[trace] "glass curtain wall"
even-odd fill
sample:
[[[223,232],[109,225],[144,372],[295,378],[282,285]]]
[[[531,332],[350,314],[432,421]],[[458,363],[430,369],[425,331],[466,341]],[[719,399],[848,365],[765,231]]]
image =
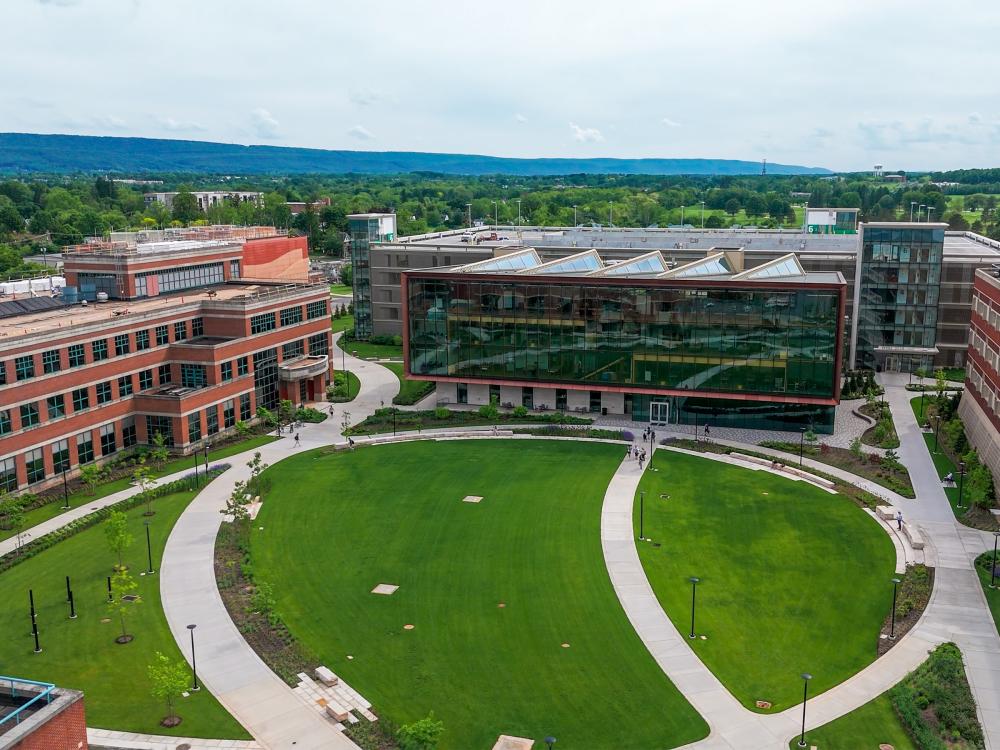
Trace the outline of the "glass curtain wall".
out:
[[[378,218],[363,217],[349,219],[349,227],[352,263],[353,267],[353,298],[355,329],[355,336],[360,339],[369,339],[373,332],[371,296],[370,244],[378,239]]]

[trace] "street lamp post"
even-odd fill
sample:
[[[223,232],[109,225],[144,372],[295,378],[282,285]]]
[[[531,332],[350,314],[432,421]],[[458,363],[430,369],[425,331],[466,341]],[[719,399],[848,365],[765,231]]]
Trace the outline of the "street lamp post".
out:
[[[926,392],[921,389],[921,404],[920,417],[922,424],[924,419],[925,413],[925,400]]]
[[[957,505],[957,508],[962,508],[963,493],[964,485],[964,476],[966,472],[966,464],[964,461],[960,461],[959,466],[959,497]]]
[[[695,631],[695,616],[696,594],[696,587],[700,580],[698,577],[691,576],[689,579],[692,585],[691,623],[689,635],[689,639],[695,639],[696,636]]]
[[[940,415],[934,415],[935,425],[935,435],[934,454],[938,453],[938,439],[939,427],[941,419]]]
[[[921,218],[921,213],[925,206],[924,204],[920,204],[918,205],[917,218],[917,222],[920,222]]]
[[[498,224],[498,202],[495,200],[492,201],[494,208],[495,219],[494,224],[494,229]]]
[[[701,209],[701,229],[704,229],[705,225],[704,221],[704,217],[705,201],[700,201]]]
[[[640,491],[640,541],[644,541],[644,500],[645,490]]]
[[[803,673],[802,678],[804,682],[802,721],[802,727],[798,747],[803,748],[807,746],[804,738],[806,715],[806,704],[808,692],[808,682],[812,679],[812,675],[808,673]]]
[[[936,208],[931,206],[927,206],[927,212],[926,217],[928,222],[930,222],[931,218],[930,214]]]
[[[194,691],[199,691],[200,689],[197,678],[195,650],[194,635],[194,631],[197,626],[194,624],[190,624],[186,626],[190,633],[191,650],[192,676],[193,683],[191,690]]]
[[[803,462],[804,440],[804,436],[806,431],[806,427],[800,427],[800,449],[799,456],[800,460],[799,463],[801,469]]]
[[[613,201],[609,201],[609,228],[613,226]]]
[[[916,201],[911,201],[910,206],[910,208],[909,219],[911,223],[913,220],[913,211],[915,206],[918,205]]]
[[[694,430],[696,443],[697,443],[699,439],[698,434],[698,429],[697,412],[694,412]]]
[[[63,461],[61,470],[63,482],[64,496],[64,505],[62,510],[70,510],[70,505],[68,489],[68,484],[66,472],[66,465],[68,462],[68,458]]]
[[[517,222],[519,228],[521,224],[521,199],[516,199],[516,200],[518,207],[518,217]]]
[[[145,519],[144,523],[146,535],[147,547],[147,562],[148,560],[147,574],[153,574],[151,551],[150,534],[150,529],[151,521]]]
[[[997,547],[998,539],[1000,539],[1000,532],[994,532],[994,545],[993,558],[991,568],[991,578],[990,589],[996,589],[996,574],[997,552]]]
[[[195,471],[195,477],[196,487],[200,487],[199,462],[199,449],[196,447],[194,451]]]
[[[681,205],[681,226],[683,227],[685,223],[684,220],[685,205]]]
[[[578,207],[575,203],[573,206],[574,212],[574,227],[578,226],[577,211]]]
[[[894,640],[895,636],[894,632],[896,608],[897,594],[897,588],[899,583],[901,582],[899,578],[893,578],[891,581],[893,585],[893,595],[891,615],[891,624],[889,638]]]

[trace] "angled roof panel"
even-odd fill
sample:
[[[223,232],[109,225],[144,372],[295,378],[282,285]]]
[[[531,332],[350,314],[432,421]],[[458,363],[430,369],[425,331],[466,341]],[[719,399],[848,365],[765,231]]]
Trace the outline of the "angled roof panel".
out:
[[[520,273],[563,275],[569,275],[589,273],[602,269],[604,264],[602,259],[596,250],[591,249],[583,252],[548,262],[528,270],[521,271]]]
[[[536,251],[532,247],[527,249],[454,268],[454,272],[463,273],[515,273],[533,269],[541,265],[541,261]]]
[[[599,270],[588,275],[613,277],[620,276],[643,275],[658,275],[669,269],[662,255],[657,249],[653,251]]]
[[[794,253],[789,253],[774,260],[747,270],[732,277],[735,280],[763,280],[805,276],[806,273],[798,259]]]
[[[670,270],[660,275],[659,278],[692,278],[722,276],[729,276],[732,272],[732,268],[724,253],[715,253]]]

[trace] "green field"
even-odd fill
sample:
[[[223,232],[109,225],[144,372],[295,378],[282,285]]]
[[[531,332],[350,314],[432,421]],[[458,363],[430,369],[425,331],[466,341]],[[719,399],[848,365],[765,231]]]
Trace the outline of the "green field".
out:
[[[132,609],[127,629],[136,639],[122,646],[113,641],[120,632],[119,622],[107,612],[106,576],[111,574],[116,558],[106,545],[102,525],[95,525],[0,574],[0,634],[0,663],[4,674],[50,682],[85,692],[87,725],[131,732],[210,738],[250,739],[246,733],[206,689],[177,700],[175,707],[183,722],[172,730],[158,725],[166,713],[164,704],[151,696],[147,669],[157,650],[176,660],[183,659],[167,625],[160,602],[158,576],[139,576],[147,568],[143,505],[128,512],[130,530],[135,540],[124,558],[137,582],[141,602]],[[181,512],[195,496],[193,492],[180,492],[154,500],[151,533],[154,570],[158,566],[167,537]],[[42,653],[35,654],[31,637],[28,594],[33,588]],[[65,576],[70,574],[78,618],[70,621],[65,588]]]
[[[315,450],[289,458],[267,471],[273,487],[256,522],[251,552],[257,578],[273,584],[279,612],[291,631],[328,666],[373,703],[375,712],[403,724],[433,712],[446,724],[441,750],[491,747],[501,733],[538,739],[556,735],[560,747],[617,750],[675,747],[706,736],[707,726],[667,679],[637,637],[619,605],[605,569],[600,540],[600,515],[605,489],[621,458],[620,446],[548,441],[480,441],[384,445],[330,455]],[[377,583],[397,584],[401,589],[387,598],[369,593]],[[479,504],[461,502],[467,494],[486,498]]]
[[[807,731],[805,735],[807,747],[815,747],[819,750],[878,750],[880,744],[889,744],[896,750],[919,750],[899,721],[888,694],[883,694],[858,709],[814,730]],[[789,744],[790,750],[798,750],[798,737]]]
[[[353,289],[351,286],[342,284],[331,284],[329,287],[331,295],[346,296],[353,296]]]
[[[69,499],[71,509],[79,506],[127,489],[132,486],[130,477],[125,477],[114,481],[99,485],[92,495],[85,489],[70,493]],[[215,462],[233,455],[259,447],[278,439],[271,435],[258,435],[236,443],[231,444],[209,453],[209,463]],[[24,530],[62,514],[63,499],[60,495],[49,502],[24,513]],[[151,478],[156,478],[193,468],[195,464],[193,455],[166,462],[159,470],[149,465]],[[14,531],[0,529],[0,540],[6,539],[14,535]],[[203,453],[199,461],[199,468],[204,466]]]
[[[340,318],[331,318],[331,330],[335,333],[354,328],[354,318],[350,315],[345,315]]]
[[[345,341],[342,337],[337,343],[339,347],[361,359],[393,359],[401,361],[403,357],[401,345],[384,344],[375,344],[363,341],[354,340]]]
[[[936,442],[934,432],[923,432],[923,437],[929,454],[935,467],[936,473],[940,479],[951,473],[957,477],[959,472],[956,466],[944,452],[940,451],[935,452],[935,446]],[[956,517],[961,517],[966,511],[968,504],[968,498],[964,498],[964,508],[958,508],[960,494],[958,484],[949,486],[943,486],[943,490]],[[921,409],[921,400],[919,396],[910,400],[911,408],[919,424],[922,420]],[[925,398],[924,409],[928,408],[932,401],[933,397],[929,395]]]
[[[690,642],[703,661],[743,704],[752,709],[756,700],[770,701],[777,711],[801,701],[801,672],[815,675],[809,690],[814,695],[835,686],[874,660],[878,633],[891,605],[891,583],[895,561],[894,547],[885,533],[850,500],[804,483],[688,455],[658,450],[639,487],[645,491],[644,533],[662,546],[640,544],[640,556],[648,578],[667,614],[683,634],[690,631],[691,576],[698,576],[696,633],[708,637]],[[639,523],[639,502],[635,504],[636,537]]]
[[[434,383],[430,381],[420,380],[411,380],[404,377],[403,363],[384,363],[384,365],[396,375],[400,383],[400,390],[398,396],[393,399],[394,403],[413,404],[420,400],[434,390]]]

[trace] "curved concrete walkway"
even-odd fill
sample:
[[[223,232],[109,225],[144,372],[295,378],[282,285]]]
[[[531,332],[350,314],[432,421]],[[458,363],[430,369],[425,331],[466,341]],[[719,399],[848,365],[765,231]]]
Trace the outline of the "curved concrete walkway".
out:
[[[263,748],[306,750],[355,748],[355,744],[298,697],[252,650],[231,620],[216,587],[214,568],[214,546],[225,503],[237,481],[247,479],[250,471],[244,466],[252,451],[229,459],[233,466],[198,495],[179,518],[168,539],[160,568],[161,601],[171,630],[182,652],[190,661],[190,636],[186,626],[194,623],[198,677]],[[350,412],[352,424],[377,409],[382,401],[390,404],[400,385],[395,375],[384,367],[347,356],[348,368],[361,379],[360,393],[351,403],[334,405],[334,415],[318,425],[304,425],[300,431],[302,448],[295,449],[289,436],[258,449],[266,463],[273,464],[300,450],[328,445],[340,439],[344,412]]]

